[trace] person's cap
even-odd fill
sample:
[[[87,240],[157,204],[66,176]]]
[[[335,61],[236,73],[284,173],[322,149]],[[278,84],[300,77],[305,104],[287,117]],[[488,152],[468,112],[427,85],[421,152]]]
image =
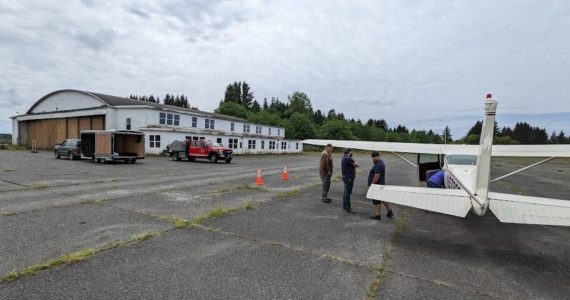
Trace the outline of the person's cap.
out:
[[[347,154],[352,151],[351,150],[350,148],[345,148],[344,150],[344,154]]]
[[[332,147],[332,144],[329,143],[325,146],[328,147]]]
[[[371,153],[371,157],[376,157],[380,156],[379,152],[378,151],[374,151]]]

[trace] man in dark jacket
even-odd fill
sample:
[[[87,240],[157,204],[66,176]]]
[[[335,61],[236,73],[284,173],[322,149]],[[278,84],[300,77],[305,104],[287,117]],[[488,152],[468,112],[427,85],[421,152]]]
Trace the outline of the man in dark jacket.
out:
[[[322,201],[326,203],[330,203],[332,199],[328,198],[328,193],[330,189],[331,178],[333,171],[333,166],[332,155],[333,147],[331,144],[327,144],[325,148],[321,154],[319,171],[322,183]]]
[[[355,176],[356,175],[355,168],[360,166],[358,162],[355,161],[352,157],[352,153],[351,149],[344,149],[344,155],[341,161],[342,173],[342,179],[344,183],[343,204],[343,209],[347,212],[351,213],[355,212],[351,209],[350,197],[352,192]]]

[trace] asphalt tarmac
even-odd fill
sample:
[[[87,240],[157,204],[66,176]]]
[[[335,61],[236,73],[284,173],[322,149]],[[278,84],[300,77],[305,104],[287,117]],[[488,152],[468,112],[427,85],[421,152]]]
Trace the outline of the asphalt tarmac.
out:
[[[0,151],[0,279],[0,299],[95,298],[154,299],[158,298],[231,299],[357,299],[368,298],[385,299],[420,298],[455,299],[459,298],[570,299],[570,228],[561,227],[502,224],[491,214],[463,219],[395,206],[395,219],[370,220],[371,204],[365,199],[367,175],[372,163],[366,154],[354,155],[364,166],[358,172],[352,200],[355,215],[342,211],[342,184],[340,180],[340,154],[336,154],[330,205],[320,202],[320,180],[317,173],[318,153],[295,155],[237,157],[232,163],[176,162],[164,157],[150,157],[135,164],[97,164],[87,160],[73,161],[55,159],[48,152]],[[570,172],[570,161],[555,160],[492,185],[492,191],[568,199]],[[416,179],[415,169],[395,156],[386,154],[387,184],[422,186]],[[498,159],[493,161],[492,178],[508,173],[531,161],[520,159]],[[35,266],[86,249],[95,249],[92,254],[77,261],[36,270]],[[284,165],[288,166],[290,181],[281,181],[280,176]],[[254,185],[258,168],[262,171],[264,186]],[[15,279],[7,274],[35,270]]]

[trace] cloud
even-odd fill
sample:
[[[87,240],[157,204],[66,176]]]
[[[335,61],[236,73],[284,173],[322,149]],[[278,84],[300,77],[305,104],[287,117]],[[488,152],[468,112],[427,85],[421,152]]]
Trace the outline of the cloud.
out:
[[[32,0],[16,2],[0,2],[0,92],[14,91],[20,100],[16,103],[0,98],[0,120],[5,120],[28,107],[43,95],[58,89],[73,88],[117,95],[183,93],[191,99],[192,104],[213,111],[229,82],[244,80],[250,84],[257,99],[276,97],[283,99],[294,91],[302,91],[308,94],[315,109],[341,111],[346,117],[358,119],[386,119],[391,127],[402,124],[409,128],[441,130],[447,125],[452,126],[452,133],[463,131],[483,116],[481,112],[461,111],[481,108],[484,94],[491,91],[500,99],[500,107],[527,107],[521,112],[546,113],[570,111],[570,79],[568,54],[570,50],[570,3],[566,1],[480,1],[446,2],[430,0],[411,3],[404,1],[323,1],[310,0],[302,2],[253,0],[235,1],[143,1],[135,5],[130,1],[70,1],[63,4],[49,1]],[[563,123],[543,119],[542,123],[549,131]]]
[[[94,50],[99,51],[103,49],[110,48],[118,37],[118,31],[111,29],[101,29],[93,32],[83,31],[83,30],[76,32],[75,37],[76,40],[85,46]]]
[[[8,88],[4,89],[0,84],[0,107],[7,109],[8,109],[17,105],[21,104],[22,100],[20,96],[19,96],[14,88]]]
[[[149,19],[150,18],[150,14],[146,12],[142,9],[137,7],[131,6],[126,10],[133,14],[137,16],[145,19]]]

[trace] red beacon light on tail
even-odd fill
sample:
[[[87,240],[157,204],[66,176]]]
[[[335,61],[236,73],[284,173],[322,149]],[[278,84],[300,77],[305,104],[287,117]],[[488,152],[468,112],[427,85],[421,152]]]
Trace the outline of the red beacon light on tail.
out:
[[[491,99],[492,98],[492,94],[491,93],[487,93],[486,95],[486,99]]]

